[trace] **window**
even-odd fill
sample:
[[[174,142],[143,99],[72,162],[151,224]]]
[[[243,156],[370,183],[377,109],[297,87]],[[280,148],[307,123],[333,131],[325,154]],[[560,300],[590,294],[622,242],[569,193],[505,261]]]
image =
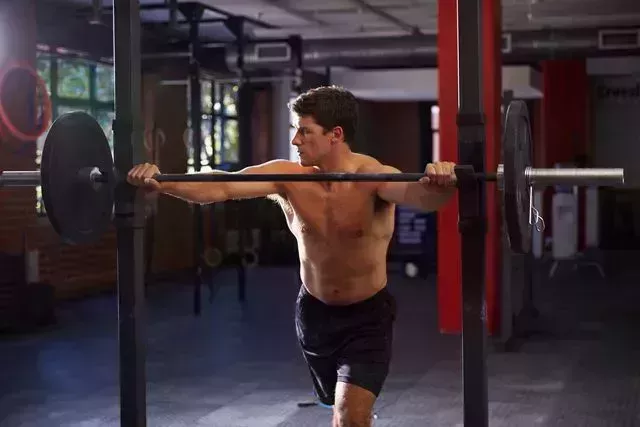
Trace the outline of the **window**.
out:
[[[45,47],[45,51],[39,51],[37,57],[37,69],[40,76],[46,82],[52,105],[52,117],[54,121],[61,114],[73,111],[83,111],[89,113],[98,121],[105,132],[113,154],[113,145],[112,122],[115,117],[114,108],[114,73],[112,65],[64,55],[57,51],[51,51]],[[36,210],[39,215],[46,215],[41,195],[41,187],[36,187]],[[37,141],[36,161],[36,168],[40,167],[42,148],[47,134],[43,134]]]
[[[431,108],[431,121],[433,137],[432,142],[432,161],[437,163],[440,159],[440,151],[439,128],[439,106],[434,104]]]
[[[237,111],[238,105],[238,84],[220,83],[208,81],[201,81],[202,105],[202,118],[201,129],[203,141],[200,157],[201,165],[201,172],[207,172],[213,169],[234,169],[239,161],[239,131]],[[195,170],[194,163],[195,155],[189,132],[187,144],[188,149],[187,172],[192,174]]]
[[[90,77],[91,71],[88,63],[66,58],[56,58],[56,63],[58,71],[58,78],[56,82],[57,86],[57,94],[61,99],[72,100],[83,100],[87,101],[91,99],[90,82]]]
[[[432,161],[435,162],[440,161],[440,149],[439,128],[440,120],[439,114],[440,110],[438,105],[433,105],[431,108],[431,120],[433,136],[432,151]],[[504,105],[501,105],[501,112],[504,116]]]

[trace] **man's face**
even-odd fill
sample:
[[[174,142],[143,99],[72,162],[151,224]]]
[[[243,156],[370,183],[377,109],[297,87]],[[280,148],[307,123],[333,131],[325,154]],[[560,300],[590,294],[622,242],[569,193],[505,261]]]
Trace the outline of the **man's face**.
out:
[[[319,164],[321,160],[331,149],[333,136],[333,132],[327,132],[319,125],[315,121],[311,116],[303,116],[301,117],[296,117],[293,124],[297,131],[291,143],[291,144],[297,148],[301,166],[315,166]]]

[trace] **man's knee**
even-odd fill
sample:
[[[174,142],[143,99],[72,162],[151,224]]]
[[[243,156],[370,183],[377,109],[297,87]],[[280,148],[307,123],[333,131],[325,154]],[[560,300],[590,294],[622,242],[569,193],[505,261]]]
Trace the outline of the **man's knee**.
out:
[[[375,397],[372,393],[360,387],[342,382],[338,382],[334,409],[334,427],[370,427],[372,422],[372,413]]]
[[[371,427],[372,423],[372,414],[370,410],[362,408],[357,408],[345,406],[336,406],[334,409],[334,418],[333,427]]]

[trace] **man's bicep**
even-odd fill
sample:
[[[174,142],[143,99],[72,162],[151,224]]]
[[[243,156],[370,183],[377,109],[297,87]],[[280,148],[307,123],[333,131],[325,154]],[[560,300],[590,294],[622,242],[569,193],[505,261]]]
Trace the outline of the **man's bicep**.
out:
[[[403,203],[407,189],[407,182],[383,182],[378,188],[378,195],[381,199],[390,203],[398,204]],[[380,173],[390,174],[397,173],[401,173],[401,171],[391,166],[383,166],[380,171]]]

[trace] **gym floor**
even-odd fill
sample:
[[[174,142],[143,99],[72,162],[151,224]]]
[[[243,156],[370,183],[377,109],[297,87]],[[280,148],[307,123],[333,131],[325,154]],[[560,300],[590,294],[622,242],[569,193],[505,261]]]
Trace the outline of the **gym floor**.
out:
[[[216,277],[220,288],[213,304],[204,303],[201,318],[191,315],[192,295],[188,280],[151,287],[148,297],[148,425],[157,427],[198,426],[242,427],[329,426],[330,411],[320,407],[298,408],[296,403],[312,399],[311,383],[296,344],[292,317],[297,288],[297,273],[291,269],[256,269],[249,271],[248,302],[242,307],[236,299],[235,274],[224,272]],[[601,426],[611,427],[640,425],[640,311],[636,307],[640,297],[639,276],[618,265],[612,266],[605,281],[588,269],[576,272],[559,270],[554,280],[540,280],[536,298],[542,314],[539,329],[514,352],[492,352],[489,357],[490,426]],[[7,338],[0,341],[0,426],[28,426],[118,426],[117,316],[115,296],[66,303],[58,309],[58,325],[35,335]],[[393,277],[390,286],[398,301],[399,311],[396,327],[395,354],[391,374],[376,407],[376,426],[462,426],[460,337],[439,335],[436,322],[434,282]],[[543,277],[550,266],[544,265],[539,271]]]

